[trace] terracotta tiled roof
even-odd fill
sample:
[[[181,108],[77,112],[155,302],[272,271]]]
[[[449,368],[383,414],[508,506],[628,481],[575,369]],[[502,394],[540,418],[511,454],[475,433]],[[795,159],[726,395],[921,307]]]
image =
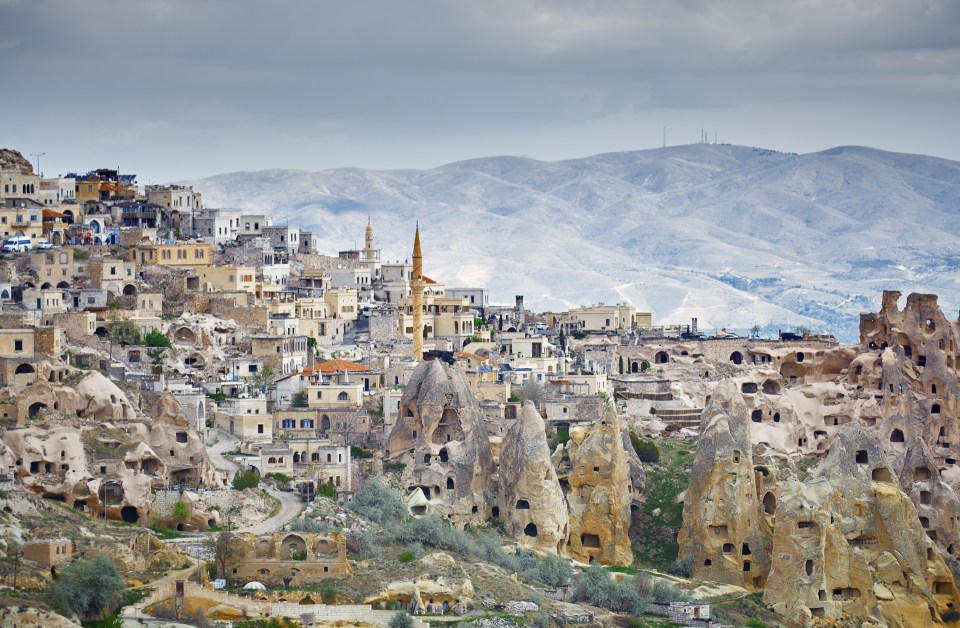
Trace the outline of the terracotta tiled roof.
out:
[[[334,359],[302,369],[302,375],[307,376],[322,374],[330,374],[338,372],[354,372],[369,371],[370,367],[341,359]]]

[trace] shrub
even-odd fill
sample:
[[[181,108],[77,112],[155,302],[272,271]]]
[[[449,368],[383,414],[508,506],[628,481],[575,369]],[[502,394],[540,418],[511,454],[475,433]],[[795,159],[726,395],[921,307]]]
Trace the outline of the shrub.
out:
[[[291,396],[291,407],[296,408],[307,408],[308,404],[307,393],[302,391],[295,393]]]
[[[570,582],[573,572],[571,567],[568,561],[553,554],[546,554],[538,563],[536,570],[536,579],[549,586],[563,586]]]
[[[693,556],[685,556],[683,557],[678,557],[669,564],[666,571],[672,575],[687,578],[692,577],[692,571],[694,559]]]
[[[101,617],[120,603],[124,586],[122,576],[113,561],[105,555],[98,555],[89,560],[79,560],[64,568],[59,579],[54,581],[49,588],[53,599],[59,606],[86,619],[92,619]]]
[[[416,553],[411,550],[405,550],[400,553],[398,558],[399,562],[403,563],[407,563],[411,562],[416,559]]]
[[[421,517],[423,518],[411,519],[397,527],[391,532],[391,537],[395,542],[407,544],[418,543],[426,547],[434,547],[461,554],[476,554],[476,548],[469,534],[452,526],[433,516]]]
[[[406,464],[401,462],[397,462],[395,463],[391,463],[387,465],[387,470],[391,472],[402,472],[406,468]]]
[[[294,479],[289,476],[283,473],[279,472],[273,472],[265,475],[264,477],[267,478],[272,479],[279,484],[288,484]]]
[[[409,515],[406,507],[397,491],[382,484],[376,478],[370,478],[356,491],[353,501],[347,506],[363,518],[377,523],[384,526],[401,522]]]
[[[335,486],[331,484],[327,483],[321,483],[317,486],[316,495],[322,497],[329,499],[336,500],[338,497],[338,492]]]
[[[300,532],[316,534],[328,533],[334,531],[331,527],[314,519],[302,516],[293,520],[287,525],[287,529],[294,532]]]
[[[755,618],[750,618],[746,624],[746,628],[768,628],[768,624],[759,619]]]
[[[399,612],[390,619],[389,628],[413,628],[413,623],[412,619],[406,612]]]
[[[189,518],[190,514],[190,510],[188,506],[185,502],[178,500],[174,505],[172,511],[172,517],[176,522],[181,524]]]
[[[617,612],[639,615],[645,611],[646,604],[634,588],[624,582],[618,582],[613,580],[607,571],[598,565],[594,565],[581,576],[578,582],[576,592],[577,599]]]
[[[168,337],[158,330],[152,330],[143,337],[143,344],[148,347],[154,347],[171,348],[172,344]]]
[[[369,530],[362,530],[348,533],[346,537],[346,544],[348,552],[362,558],[368,558],[375,557],[378,553],[376,546],[376,536]]]
[[[638,573],[634,578],[634,587],[641,598],[650,599],[656,602],[663,603],[683,601],[688,599],[684,592],[668,581],[658,578],[656,578],[644,573]]]
[[[235,474],[232,481],[232,486],[237,490],[243,490],[249,488],[254,488],[258,486],[260,481],[260,477],[258,473],[252,470],[247,470],[243,471],[240,471]]]
[[[655,442],[651,440],[647,440],[640,437],[632,431],[630,433],[630,440],[641,462],[655,463],[659,462],[660,456],[659,450]]]
[[[355,445],[351,445],[351,457],[361,459],[369,459],[373,458],[373,454],[371,451],[367,450]]]

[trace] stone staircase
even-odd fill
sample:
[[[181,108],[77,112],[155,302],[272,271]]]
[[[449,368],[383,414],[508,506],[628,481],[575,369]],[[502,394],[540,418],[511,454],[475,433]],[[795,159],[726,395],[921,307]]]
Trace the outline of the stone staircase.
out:
[[[656,416],[665,423],[672,424],[687,428],[699,428],[701,415],[704,410],[701,408],[656,408]]]

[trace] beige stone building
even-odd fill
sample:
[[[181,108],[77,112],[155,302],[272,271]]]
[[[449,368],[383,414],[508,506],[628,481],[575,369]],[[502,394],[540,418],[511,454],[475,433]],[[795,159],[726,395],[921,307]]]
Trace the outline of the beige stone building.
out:
[[[23,558],[48,567],[60,567],[69,564],[73,558],[73,544],[69,539],[63,538],[35,540],[26,543],[23,549]]]
[[[350,573],[347,557],[345,537],[341,534],[274,533],[270,535],[256,536],[249,534],[234,534],[230,540],[226,578],[245,582],[255,580],[270,586],[299,586],[320,579],[345,575]]]
[[[144,265],[157,265],[179,267],[193,267],[209,265],[212,259],[211,252],[211,247],[210,243],[192,242],[179,242],[168,244],[139,243],[129,248],[129,260]]]

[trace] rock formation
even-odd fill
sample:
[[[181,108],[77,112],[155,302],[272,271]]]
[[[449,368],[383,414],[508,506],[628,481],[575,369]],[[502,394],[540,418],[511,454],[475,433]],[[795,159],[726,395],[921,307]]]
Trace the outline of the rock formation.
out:
[[[952,617],[960,602],[946,559],[960,550],[960,470],[955,449],[960,438],[956,400],[960,392],[956,371],[959,323],[945,320],[932,295],[909,295],[905,309],[899,310],[897,292],[886,292],[879,313],[861,315],[861,346],[836,348],[785,347],[750,350],[751,365],[715,386],[701,421],[701,436],[685,500],[684,524],[679,537],[682,555],[691,560],[694,577],[764,590],[764,601],[793,621],[854,619],[901,626],[938,625],[945,614]]]
[[[491,481],[494,474],[493,463],[479,405],[463,372],[439,359],[419,363],[407,384],[400,402],[399,415],[386,445],[385,458],[390,461],[400,461],[408,463],[403,477],[410,492],[408,503],[413,514],[435,514],[458,526],[484,522],[491,514],[492,498]]]
[[[499,516],[504,521],[507,532],[518,537],[521,545],[561,554],[565,552],[569,531],[566,503],[552,461],[546,437],[545,424],[532,400],[524,403],[520,417],[506,433],[499,459]]]
[[[553,460],[561,486],[565,488],[568,505],[570,534],[567,549],[568,556],[583,562],[626,565],[632,564],[633,557],[629,535],[631,516],[632,488],[629,459],[624,449],[620,422],[613,406],[607,406],[603,418],[592,424],[572,427],[568,443],[554,453]]]

